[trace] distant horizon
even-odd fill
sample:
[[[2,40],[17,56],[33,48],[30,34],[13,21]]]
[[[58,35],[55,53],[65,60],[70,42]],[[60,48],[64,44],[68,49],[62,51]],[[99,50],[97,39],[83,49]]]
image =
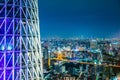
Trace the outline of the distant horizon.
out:
[[[42,35],[44,34],[40,35],[42,39],[43,38],[54,38],[52,37],[61,38],[70,38],[74,37],[77,38],[75,37],[80,38],[82,36],[85,38],[120,38],[120,32],[116,32],[116,33],[106,36],[102,36],[90,35],[89,36],[85,35],[77,35],[79,36],[74,35],[74,32],[72,35],[72,32],[69,36],[69,33],[67,36],[61,35],[56,35],[52,34],[52,35],[47,34],[45,35],[46,34]]]
[[[53,36],[51,37],[41,37],[41,39],[120,39],[120,37],[61,37],[57,36]]]
[[[41,38],[66,38],[64,39],[71,38],[85,38],[83,39],[88,38],[110,38],[108,39],[115,38],[120,38],[120,33],[118,33],[113,35],[107,36],[88,36],[84,35],[74,36],[76,35],[69,36],[71,35],[65,36],[55,35],[47,36],[49,35],[46,36],[40,35]]]

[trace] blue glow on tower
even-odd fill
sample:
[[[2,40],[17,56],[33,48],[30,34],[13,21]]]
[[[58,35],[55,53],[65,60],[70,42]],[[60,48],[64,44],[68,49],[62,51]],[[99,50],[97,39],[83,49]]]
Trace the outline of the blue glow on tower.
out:
[[[12,46],[10,45],[8,45],[7,48],[7,50],[11,51],[12,50]]]
[[[39,37],[40,32],[39,27],[38,8],[38,0],[0,0],[0,80],[43,80],[42,71],[42,61],[40,41],[40,35]]]
[[[5,49],[4,45],[1,45],[0,51],[1,49],[2,51]]]

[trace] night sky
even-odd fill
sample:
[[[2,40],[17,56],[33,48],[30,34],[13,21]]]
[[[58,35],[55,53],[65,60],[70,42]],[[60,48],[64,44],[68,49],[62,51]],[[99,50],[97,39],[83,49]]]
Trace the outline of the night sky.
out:
[[[85,37],[101,37],[99,38],[108,37],[115,37],[120,35],[120,0],[39,0],[39,11],[41,35],[42,38],[53,37],[61,37],[65,38],[72,37],[79,37],[82,35]]]

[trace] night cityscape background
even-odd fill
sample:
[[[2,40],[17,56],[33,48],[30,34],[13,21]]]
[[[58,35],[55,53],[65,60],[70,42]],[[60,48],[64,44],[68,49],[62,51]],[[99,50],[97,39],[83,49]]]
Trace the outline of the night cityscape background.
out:
[[[82,35],[85,37],[98,37],[102,38],[109,37],[109,38],[114,37],[120,37],[119,35],[120,33],[120,0],[83,0],[39,0],[40,25],[41,27],[41,37],[64,37],[79,37]]]
[[[41,39],[43,58],[43,67],[44,79],[47,80],[120,80],[120,27],[120,0],[39,0],[39,11],[40,23]]]
[[[120,0],[0,0],[0,80],[120,80]]]

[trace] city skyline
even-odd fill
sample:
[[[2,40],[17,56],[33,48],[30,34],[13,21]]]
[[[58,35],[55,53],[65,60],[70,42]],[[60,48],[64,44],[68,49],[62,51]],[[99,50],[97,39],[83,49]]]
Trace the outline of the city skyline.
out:
[[[69,1],[61,0],[57,1],[53,0],[52,1],[47,0],[45,1],[39,0],[40,9],[39,12],[40,21],[41,35],[42,38],[47,37],[64,37],[62,38],[71,37],[79,37],[82,35],[85,37],[101,37],[99,38],[106,37],[118,37],[120,32],[120,1],[118,0],[98,0],[100,1],[92,0],[93,1],[85,0],[74,0],[76,1],[70,0]]]

